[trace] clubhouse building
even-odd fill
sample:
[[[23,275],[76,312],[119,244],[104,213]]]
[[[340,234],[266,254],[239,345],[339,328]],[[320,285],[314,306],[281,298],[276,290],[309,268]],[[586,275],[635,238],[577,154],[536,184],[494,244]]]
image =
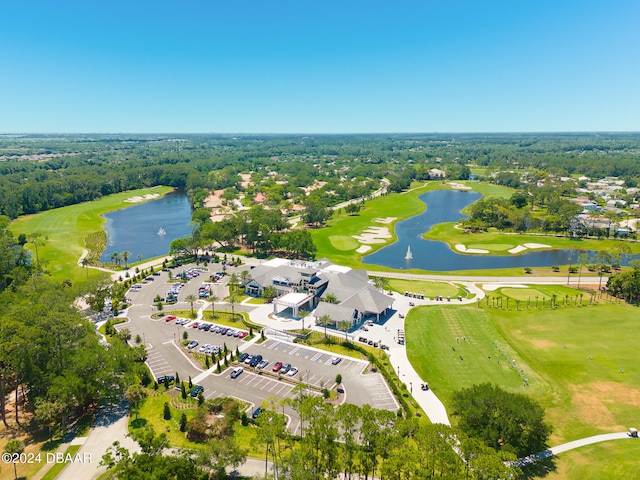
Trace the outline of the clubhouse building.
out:
[[[388,314],[393,304],[393,298],[381,292],[371,283],[365,270],[358,270],[334,264],[326,259],[315,261],[303,261],[274,258],[250,270],[251,280],[245,284],[245,291],[251,296],[261,296],[267,286],[274,287],[278,295],[273,301],[273,313],[299,317],[300,311],[309,311],[316,320],[325,315],[329,316],[336,324],[341,321],[350,321],[354,326],[368,320],[378,321]]]

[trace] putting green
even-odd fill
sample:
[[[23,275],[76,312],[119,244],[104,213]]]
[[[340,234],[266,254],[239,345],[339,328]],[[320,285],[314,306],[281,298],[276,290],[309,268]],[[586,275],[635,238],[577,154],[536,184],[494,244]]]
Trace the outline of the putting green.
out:
[[[499,290],[501,294],[509,297],[516,300],[526,301],[530,299],[535,300],[536,296],[540,299],[547,298],[544,293],[539,290],[531,288],[503,288]]]
[[[341,235],[332,235],[328,237],[331,244],[334,248],[341,251],[354,250],[358,248],[360,244],[357,240],[349,236]]]

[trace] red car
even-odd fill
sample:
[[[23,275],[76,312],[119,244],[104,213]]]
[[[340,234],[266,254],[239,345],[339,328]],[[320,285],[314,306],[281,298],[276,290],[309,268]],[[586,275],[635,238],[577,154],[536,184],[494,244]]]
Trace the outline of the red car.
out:
[[[282,363],[282,362],[277,361],[272,368],[273,373],[274,372],[278,372],[281,369],[283,364]]]
[[[239,339],[241,339],[247,336],[248,334],[249,333],[245,331],[241,331],[238,336]]]
[[[176,316],[174,315],[170,315],[166,317],[165,316],[165,321],[168,322],[172,321],[176,319]]]
[[[193,323],[192,328],[198,328],[199,324],[199,322],[194,322],[194,325]]]

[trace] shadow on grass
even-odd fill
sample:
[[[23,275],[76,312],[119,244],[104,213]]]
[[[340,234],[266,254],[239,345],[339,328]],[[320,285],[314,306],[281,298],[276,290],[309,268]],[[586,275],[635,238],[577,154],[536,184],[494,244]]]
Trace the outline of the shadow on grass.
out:
[[[65,437],[57,437],[59,438],[54,438],[44,443],[41,448],[42,451],[47,452],[54,451],[58,449],[63,442],[64,438]]]
[[[543,478],[550,474],[557,471],[557,467],[555,461],[555,457],[550,457],[543,460],[538,461],[523,468],[523,473],[521,477],[520,475],[520,480],[528,480],[536,478]]]
[[[137,418],[131,422],[131,427],[136,429],[145,427],[147,423],[147,420],[143,418]]]

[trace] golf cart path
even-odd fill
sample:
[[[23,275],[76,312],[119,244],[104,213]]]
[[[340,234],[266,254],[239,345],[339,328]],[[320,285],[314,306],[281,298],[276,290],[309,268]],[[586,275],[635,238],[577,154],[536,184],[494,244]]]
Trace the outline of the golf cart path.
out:
[[[522,467],[564,452],[593,444],[607,441],[629,439],[639,440],[637,438],[633,438],[626,432],[617,432],[615,433],[603,434],[587,437],[569,442],[553,447],[541,452],[518,459],[517,466]]]

